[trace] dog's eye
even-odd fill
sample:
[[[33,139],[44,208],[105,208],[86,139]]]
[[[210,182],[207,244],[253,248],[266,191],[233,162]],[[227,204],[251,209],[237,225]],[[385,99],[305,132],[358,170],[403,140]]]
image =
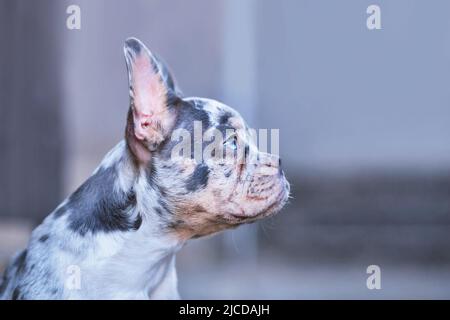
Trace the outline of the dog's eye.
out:
[[[224,145],[234,150],[237,150],[237,136],[235,135],[227,139],[224,143]]]

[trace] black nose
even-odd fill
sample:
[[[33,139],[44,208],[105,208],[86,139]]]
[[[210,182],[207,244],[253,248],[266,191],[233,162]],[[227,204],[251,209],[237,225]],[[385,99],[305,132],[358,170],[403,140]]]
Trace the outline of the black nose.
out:
[[[281,169],[282,162],[281,158],[279,158],[278,163],[278,173],[281,174],[282,172],[282,167]]]

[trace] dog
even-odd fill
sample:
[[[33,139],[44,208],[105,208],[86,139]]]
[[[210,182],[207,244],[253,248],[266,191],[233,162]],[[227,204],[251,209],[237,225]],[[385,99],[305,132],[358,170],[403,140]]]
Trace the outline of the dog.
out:
[[[187,240],[208,235],[273,215],[285,205],[289,196],[289,185],[282,171],[280,157],[259,151],[250,136],[250,129],[237,111],[215,100],[195,97],[187,98],[183,97],[166,65],[138,39],[130,38],[125,41],[124,49],[129,81],[130,102],[125,131],[125,138],[108,153],[94,172],[80,187],[57,207],[32,233],[27,249],[16,255],[5,270],[0,288],[1,299],[179,299],[175,261],[175,254]],[[211,128],[220,133],[231,132],[219,145],[230,157],[217,157],[214,149],[210,158],[199,161],[191,151],[184,152],[184,156],[174,156],[174,152],[179,146],[173,136],[191,135],[186,140],[187,145],[198,144],[195,134],[196,124],[200,124],[203,135]]]

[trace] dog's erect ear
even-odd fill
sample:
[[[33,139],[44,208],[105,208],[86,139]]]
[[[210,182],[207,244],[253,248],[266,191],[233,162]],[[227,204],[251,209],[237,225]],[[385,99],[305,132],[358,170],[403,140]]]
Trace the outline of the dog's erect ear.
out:
[[[151,155],[166,138],[171,131],[175,121],[175,111],[169,108],[168,99],[174,93],[166,81],[173,78],[167,78],[161,69],[161,65],[158,61],[142,42],[134,38],[130,38],[125,41],[124,50],[129,77],[130,99],[130,109],[128,115],[126,134],[127,143],[133,153],[139,162],[146,163],[151,159]]]
[[[161,57],[156,54],[153,55],[153,56],[157,64],[164,82],[167,88],[168,87],[172,92],[172,93],[179,97],[182,97],[182,93],[177,84],[176,81],[167,65],[163,60]]]

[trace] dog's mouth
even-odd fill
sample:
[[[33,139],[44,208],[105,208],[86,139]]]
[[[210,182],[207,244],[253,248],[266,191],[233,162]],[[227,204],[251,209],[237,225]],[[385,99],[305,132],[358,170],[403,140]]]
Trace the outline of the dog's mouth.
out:
[[[202,206],[200,210],[179,210],[177,217],[177,222],[171,227],[182,239],[196,238],[204,236],[228,229],[237,227],[243,224],[247,224],[252,223],[264,218],[272,216],[279,212],[288,201],[290,190],[289,183],[284,179],[280,179],[276,189],[270,198],[260,199],[248,199],[241,197],[221,199],[221,205],[217,205],[219,209],[209,212],[206,206]]]
[[[266,207],[255,213],[250,214],[246,214],[244,211],[240,213],[231,213],[227,215],[228,220],[234,224],[249,223],[253,222],[257,220],[271,216],[279,212],[287,202],[289,197],[290,190],[289,183],[285,180],[284,186],[280,191]]]

